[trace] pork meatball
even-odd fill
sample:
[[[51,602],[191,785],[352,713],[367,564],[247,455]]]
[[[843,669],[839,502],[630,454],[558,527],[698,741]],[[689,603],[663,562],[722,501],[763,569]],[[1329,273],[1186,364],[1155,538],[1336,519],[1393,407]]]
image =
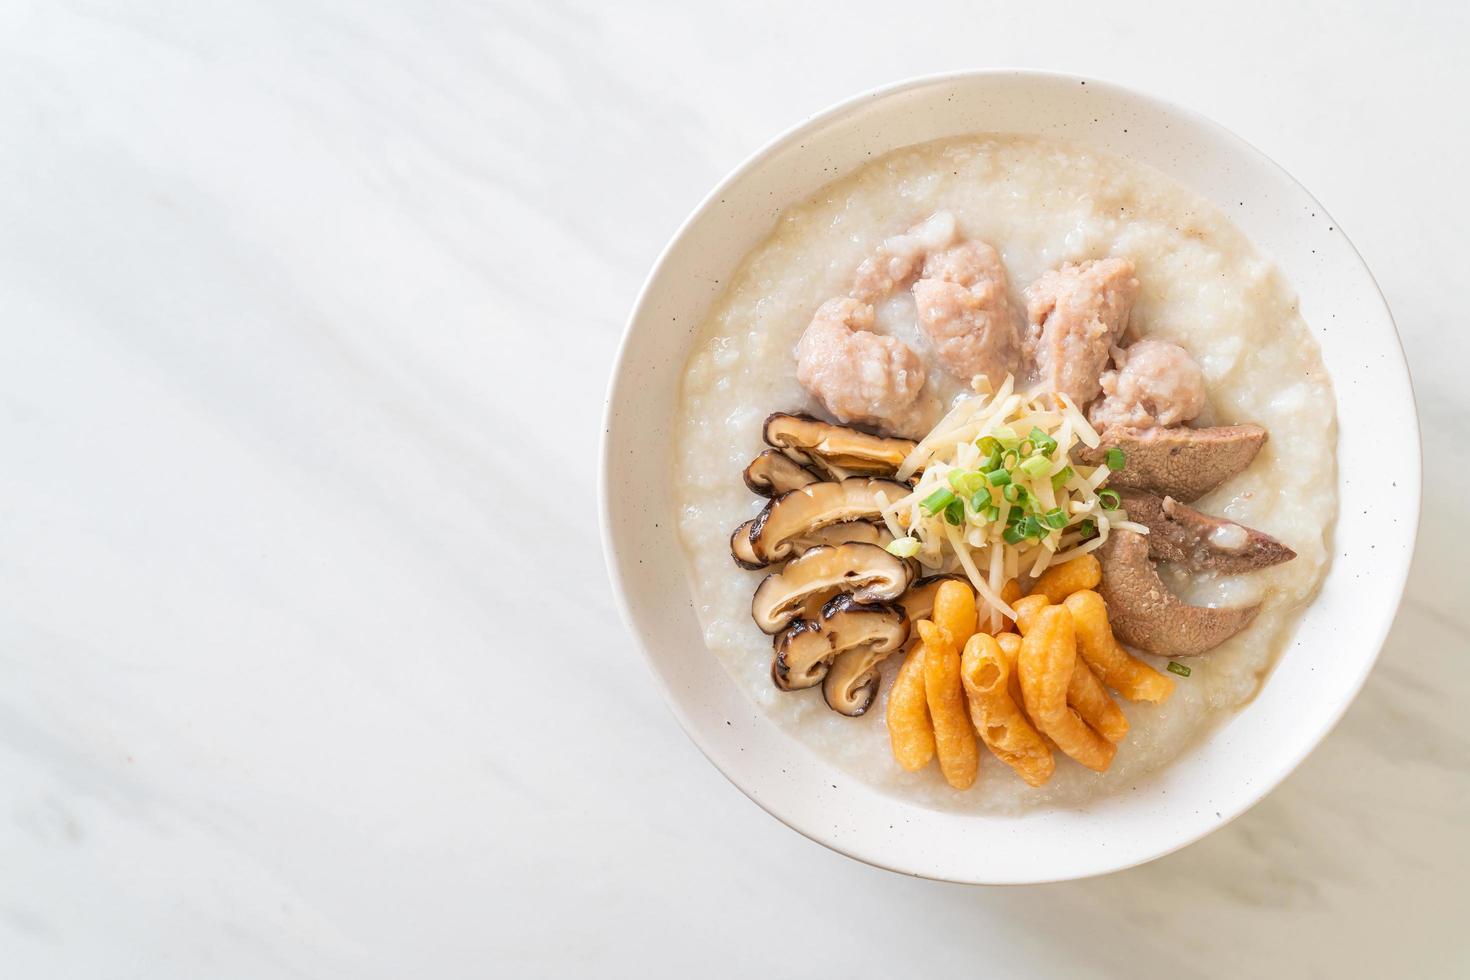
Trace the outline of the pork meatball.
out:
[[[928,253],[947,247],[955,238],[957,226],[952,212],[940,211],[902,233],[887,238],[874,254],[859,264],[850,295],[862,303],[876,304],[914,276]]]
[[[1140,428],[1177,426],[1196,418],[1205,406],[1205,387],[1201,369],[1184,349],[1170,342],[1144,339],[1125,349],[1113,351],[1114,368],[1103,373],[1099,380],[1104,397],[1093,405],[1089,417],[1095,426],[1115,425]]]
[[[1111,348],[1117,345],[1127,328],[1130,311],[1140,289],[1132,261],[1122,257],[1065,264],[1062,268],[1046,272],[1026,290],[1028,327],[1024,353],[1034,365],[1044,389],[1068,396],[1082,411],[1101,393],[1099,378],[1107,364]]]
[[[937,406],[923,394],[926,372],[918,355],[902,341],[872,332],[874,307],[851,298],[833,298],[820,306],[796,347],[798,381],[840,422],[870,425],[890,435],[917,436],[926,432]]]
[[[1015,373],[1020,351],[1020,337],[1007,294],[1007,276],[997,251],[984,241],[972,240],[930,254],[923,266],[922,277],[913,286],[919,320],[941,363],[952,374],[967,381],[983,374],[994,387],[999,385],[1007,374]]]

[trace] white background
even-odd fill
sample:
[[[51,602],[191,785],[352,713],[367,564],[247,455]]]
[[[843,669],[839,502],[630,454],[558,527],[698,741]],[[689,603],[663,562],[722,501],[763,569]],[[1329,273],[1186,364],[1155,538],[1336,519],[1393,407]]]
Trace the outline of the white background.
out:
[[[0,973],[7,977],[969,976],[1453,976],[1469,972],[1470,748],[1464,496],[1470,440],[1466,326],[1468,17],[1463,3],[1152,3],[530,4],[293,0],[241,3],[0,2]],[[596,535],[595,456],[603,392],[622,321],[656,252],[707,188],[771,135],[855,91],[915,74],[982,66],[1040,66],[1115,80],[1202,110],[1263,148],[1315,192],[1361,248],[1395,311],[1415,376],[1426,442],[1424,531],[1403,612],[1363,696],[1319,752],[1255,811],[1201,843],[1147,867],[1080,884],[1003,890],[931,884],[864,867],[807,842],[758,810],[706,763],[666,712],[612,606]],[[1388,488],[1399,446],[1383,445],[1384,508],[1409,507]]]

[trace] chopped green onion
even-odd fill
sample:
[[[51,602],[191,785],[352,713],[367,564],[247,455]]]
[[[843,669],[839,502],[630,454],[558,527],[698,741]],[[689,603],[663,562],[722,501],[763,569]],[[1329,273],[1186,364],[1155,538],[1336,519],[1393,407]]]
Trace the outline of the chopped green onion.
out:
[[[1013,524],[1005,529],[1003,533],[1003,539],[1005,543],[1014,545],[1019,543],[1023,540],[1025,536],[1020,524]]]
[[[998,426],[992,432],[992,436],[998,441],[1002,443],[1010,442],[1013,443],[1018,440],[1018,436],[1016,432],[1008,426]]]
[[[1098,493],[1098,499],[1104,509],[1109,510],[1115,510],[1119,508],[1121,501],[1120,495],[1115,490],[1109,489],[1104,489]]]
[[[1089,518],[1080,523],[1079,528],[1081,532],[1081,540],[1088,540],[1098,535],[1096,522],[1093,519]]]
[[[1042,454],[1049,455],[1056,450],[1058,445],[1055,439],[1048,435],[1038,427],[1033,427],[1029,437],[1036,450]]]
[[[1002,454],[998,449],[988,455],[984,460],[980,462],[978,469],[983,473],[1002,468]]]
[[[1020,496],[1022,489],[1018,485],[1007,483],[1002,489],[1002,494],[1005,500],[1012,503],[1019,503],[1021,498]]]
[[[1071,479],[1074,474],[1073,468],[1068,465],[1051,477],[1053,491],[1059,491]]]
[[[1002,459],[1002,463],[1005,468],[1011,469],[1017,466],[1020,460],[1019,454],[1015,450],[1011,450],[1004,453]]]
[[[1037,455],[1026,459],[1020,463],[1019,469],[1028,476],[1035,478],[1043,475],[1050,470],[1052,463],[1047,457]]]
[[[989,491],[984,489],[981,489],[972,494],[969,501],[970,509],[977,513],[983,513],[984,509],[989,506],[993,506]]]
[[[885,550],[897,557],[904,558],[914,557],[921,550],[921,544],[918,539],[911,536],[907,536],[894,539],[887,545]]]
[[[929,516],[933,516],[946,508],[949,504],[957,499],[954,493],[949,488],[940,488],[922,501],[919,507]]]
[[[1058,507],[1046,512],[1043,518],[1047,526],[1053,529],[1059,530],[1065,527],[1068,519],[1064,511]]]
[[[1036,445],[1029,439],[1021,441],[1017,450],[1020,456],[1024,458],[1032,456],[1036,451]]]
[[[980,438],[976,444],[980,451],[988,456],[1000,452],[1001,448],[999,441],[993,436],[986,435]]]
[[[1190,676],[1192,672],[1191,668],[1178,662],[1170,661],[1167,666],[1167,670],[1180,676],[1185,677]]]
[[[1113,447],[1108,449],[1105,455],[1105,461],[1108,468],[1115,472],[1124,469],[1126,462],[1126,458],[1124,452],[1119,448]]]
[[[1004,468],[997,468],[983,474],[985,478],[992,486],[1003,486],[1011,483],[1011,475],[1010,471]]]
[[[966,473],[964,480],[964,495],[972,495],[987,489],[986,481],[982,473],[973,471]]]
[[[945,507],[944,513],[945,519],[949,524],[957,526],[963,523],[965,518],[964,505],[961,500],[955,499]]]
[[[1008,526],[1012,526],[1018,523],[1024,515],[1021,509],[1013,507],[1007,513],[1006,522]]]
[[[999,508],[992,502],[987,502],[978,512],[988,521],[995,521],[999,516]]]

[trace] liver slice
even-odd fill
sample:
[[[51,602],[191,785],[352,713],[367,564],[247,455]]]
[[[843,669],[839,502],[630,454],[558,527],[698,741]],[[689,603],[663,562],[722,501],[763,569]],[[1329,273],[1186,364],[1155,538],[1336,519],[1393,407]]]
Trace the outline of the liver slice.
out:
[[[1247,467],[1267,440],[1267,431],[1258,425],[1244,424],[1209,428],[1137,428],[1109,426],[1100,433],[1101,443],[1096,449],[1078,448],[1075,459],[1086,465],[1103,465],[1108,448],[1120,448],[1125,456],[1124,468],[1114,473],[1109,481],[1111,487],[1145,490],[1187,502],[1198,499]]]

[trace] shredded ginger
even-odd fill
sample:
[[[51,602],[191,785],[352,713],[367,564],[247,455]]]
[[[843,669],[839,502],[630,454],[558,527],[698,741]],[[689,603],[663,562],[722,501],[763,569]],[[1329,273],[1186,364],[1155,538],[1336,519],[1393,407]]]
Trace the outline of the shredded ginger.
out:
[[[1099,437],[1076,406],[1063,395],[1058,406],[1048,394],[1015,391],[1014,379],[1009,375],[996,391],[962,399],[904,460],[896,476],[903,481],[920,474],[912,493],[884,507],[882,517],[896,539],[888,550],[919,562],[929,574],[962,571],[976,589],[981,614],[998,627],[1000,617],[1015,619],[1015,612],[1000,596],[1007,580],[1039,575],[1048,567],[1100,548],[1112,528],[1144,529],[1128,520],[1115,495],[1103,489],[1111,470],[1074,463],[1069,456],[1074,445],[1098,446]]]

